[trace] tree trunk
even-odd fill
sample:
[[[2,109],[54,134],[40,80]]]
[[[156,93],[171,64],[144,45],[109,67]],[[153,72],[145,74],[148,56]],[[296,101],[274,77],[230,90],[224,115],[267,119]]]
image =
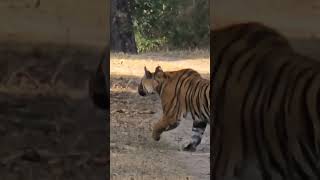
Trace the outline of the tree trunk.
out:
[[[130,12],[128,1],[129,0],[112,0],[111,13],[111,50],[116,52],[133,53],[137,53],[137,49],[134,35],[132,18]]]

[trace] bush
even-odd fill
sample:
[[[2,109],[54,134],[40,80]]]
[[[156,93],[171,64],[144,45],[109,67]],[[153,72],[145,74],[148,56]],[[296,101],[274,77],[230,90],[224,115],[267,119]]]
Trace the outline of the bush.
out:
[[[138,50],[139,52],[143,52],[162,49],[178,49],[201,48],[207,48],[209,44],[209,8],[207,0],[156,0],[158,1],[150,0],[134,0],[130,7],[134,23],[134,29]]]

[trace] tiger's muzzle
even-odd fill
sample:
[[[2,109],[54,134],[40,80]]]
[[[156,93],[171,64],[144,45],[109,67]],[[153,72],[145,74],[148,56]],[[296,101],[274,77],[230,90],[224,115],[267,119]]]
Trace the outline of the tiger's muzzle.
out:
[[[142,96],[146,96],[146,94],[143,89],[143,86],[140,84],[138,88],[138,93]]]

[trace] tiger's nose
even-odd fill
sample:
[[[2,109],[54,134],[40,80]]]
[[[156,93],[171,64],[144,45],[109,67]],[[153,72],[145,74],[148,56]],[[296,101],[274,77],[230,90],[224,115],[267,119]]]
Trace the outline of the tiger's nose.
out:
[[[146,94],[141,87],[142,86],[139,86],[138,91],[138,92],[141,96],[145,96]]]
[[[140,91],[138,91],[141,96],[145,96],[147,94],[145,92],[138,90]]]

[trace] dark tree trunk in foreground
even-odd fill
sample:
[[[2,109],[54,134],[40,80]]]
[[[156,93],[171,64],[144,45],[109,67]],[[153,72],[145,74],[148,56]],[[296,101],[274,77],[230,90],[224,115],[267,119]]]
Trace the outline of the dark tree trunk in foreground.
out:
[[[134,35],[132,18],[130,13],[129,8],[128,0],[112,0],[111,13],[111,49],[112,51],[129,53],[137,53],[137,49]]]

